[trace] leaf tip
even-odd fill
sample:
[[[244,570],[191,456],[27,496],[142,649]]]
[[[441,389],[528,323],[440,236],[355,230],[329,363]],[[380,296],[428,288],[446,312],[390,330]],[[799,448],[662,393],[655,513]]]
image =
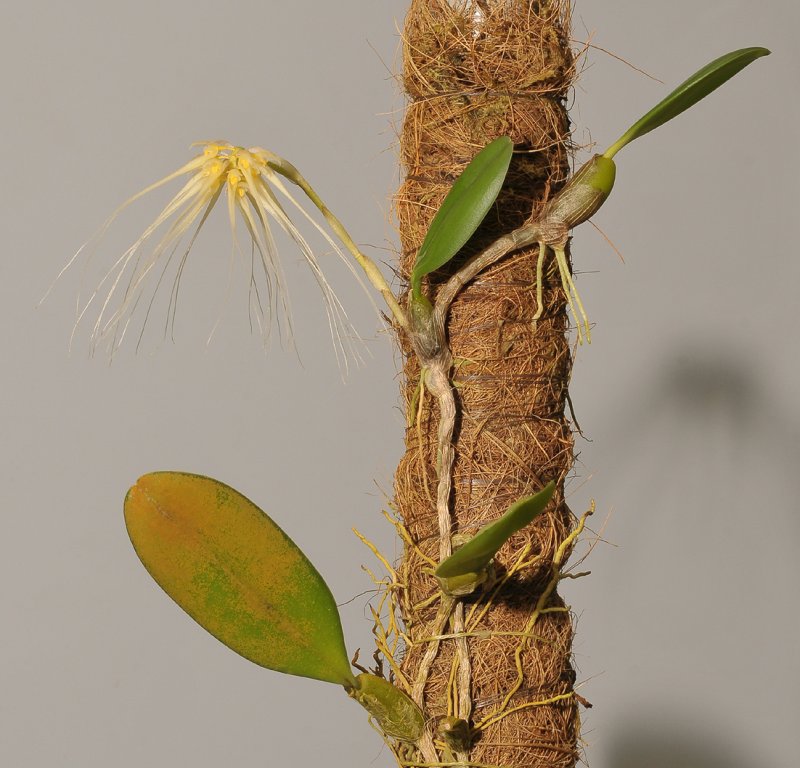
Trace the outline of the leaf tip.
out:
[[[706,97],[758,58],[768,55],[772,52],[764,47],[752,46],[734,50],[719,57],[703,67],[682,83],[635,123],[610,147],[606,151],[603,156],[610,159],[626,145],[676,117]]]
[[[125,496],[123,505],[124,515],[127,523],[129,523],[130,518],[135,514],[143,509],[144,499],[149,495],[147,487],[150,475],[143,475],[135,481],[135,482],[128,490]]]

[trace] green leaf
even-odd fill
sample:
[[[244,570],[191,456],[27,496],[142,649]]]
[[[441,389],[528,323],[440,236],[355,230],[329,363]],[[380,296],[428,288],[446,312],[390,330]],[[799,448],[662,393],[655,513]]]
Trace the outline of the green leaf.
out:
[[[483,572],[504,543],[515,533],[527,525],[545,509],[555,490],[555,484],[552,480],[546,487],[536,494],[522,499],[513,504],[498,520],[483,527],[478,533],[438,566],[434,574],[440,579],[451,579]]]
[[[513,150],[513,142],[505,135],[493,141],[477,154],[454,183],[432,221],[425,238],[418,252],[411,278],[412,291],[415,296],[420,296],[422,278],[447,263],[466,243],[476,230],[497,198],[508,170]]]
[[[716,59],[698,71],[683,83],[627,130],[623,136],[604,153],[604,157],[611,158],[627,144],[651,131],[677,116],[711,93],[756,59],[763,56],[769,55],[770,51],[762,47],[748,47],[731,52]]]
[[[178,472],[157,472],[140,477],[125,498],[125,519],[130,539],[145,568],[170,597],[200,625],[234,651],[262,667],[348,686],[356,684],[350,668],[337,607],[327,584],[298,547],[264,512],[235,490],[211,478]]]

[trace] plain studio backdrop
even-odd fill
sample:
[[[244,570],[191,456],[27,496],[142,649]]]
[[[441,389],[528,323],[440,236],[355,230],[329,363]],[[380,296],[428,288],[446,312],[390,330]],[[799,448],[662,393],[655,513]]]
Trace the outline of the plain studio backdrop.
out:
[[[390,766],[394,763],[362,711],[333,686],[261,670],[226,649],[173,606],[140,566],[126,537],[121,506],[126,489],[142,473],[168,467],[212,475],[240,489],[278,520],[324,574],[342,608],[348,647],[370,655],[369,581],[359,565],[376,563],[350,530],[355,525],[392,557],[400,554],[381,513],[403,445],[395,349],[361,289],[328,255],[333,283],[365,341],[365,362],[341,381],[314,282],[291,248],[284,247],[299,355],[274,340],[267,354],[249,329],[245,293],[233,292],[212,343],[205,344],[225,294],[230,248],[224,210],[215,211],[186,264],[173,341],[162,341],[163,307],[138,355],[128,339],[110,367],[102,355],[88,358],[88,326],[81,326],[68,353],[81,267],[68,271],[41,308],[35,305],[63,265],[121,201],[188,160],[192,141],[217,138],[271,149],[297,164],[372,256],[391,267],[397,243],[387,200],[398,183],[396,129],[401,116],[397,50],[406,1],[116,2],[4,3],[0,50],[3,118],[2,419],[0,765],[10,768],[166,766]],[[574,22],[576,45],[588,39],[663,80],[659,84],[598,49],[590,49],[571,105],[577,143],[606,145],[678,83],[713,57],[739,47],[762,44],[774,51],[685,116],[623,150],[615,193],[595,220],[626,258],[624,264],[591,225],[578,230],[573,250],[579,288],[594,325],[592,345],[578,349],[571,395],[582,430],[569,502],[578,513],[595,497],[604,538],[585,565],[594,573],[562,590],[579,618],[575,650],[582,695],[596,706],[585,714],[584,739],[593,768],[788,768],[796,764],[798,588],[800,383],[797,347],[798,74],[796,2],[578,0]],[[143,200],[120,218],[95,253],[95,263],[110,266],[166,199],[167,194]]]

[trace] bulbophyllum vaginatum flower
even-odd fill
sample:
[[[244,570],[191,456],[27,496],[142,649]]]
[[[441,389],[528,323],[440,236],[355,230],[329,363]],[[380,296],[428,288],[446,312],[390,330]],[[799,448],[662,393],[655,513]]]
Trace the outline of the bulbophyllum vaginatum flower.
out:
[[[181,276],[197,236],[220,198],[224,196],[232,237],[231,266],[238,254],[250,262],[250,316],[266,341],[275,322],[291,339],[291,318],[285,280],[273,234],[274,224],[291,238],[310,269],[322,294],[337,356],[345,365],[349,354],[357,354],[352,345],[357,337],[349,323],[345,310],[329,284],[312,249],[295,221],[299,220],[318,232],[360,281],[359,275],[333,238],[298,201],[292,190],[296,184],[329,219],[333,217],[294,166],[273,153],[257,146],[247,149],[223,141],[197,142],[202,151],[183,166],[129,198],[106,221],[94,237],[79,250],[62,271],[62,275],[87,249],[93,249],[121,212],[147,194],[181,177],[188,177],[183,186],[162,209],[155,219],[109,268],[87,296],[78,299],[76,328],[89,317],[94,318],[90,336],[91,352],[107,345],[111,357],[120,346],[135,316],[143,316],[137,344],[141,343],[144,328],[162,284],[171,284],[165,331],[173,325]],[[238,235],[245,230],[249,245],[244,249]]]

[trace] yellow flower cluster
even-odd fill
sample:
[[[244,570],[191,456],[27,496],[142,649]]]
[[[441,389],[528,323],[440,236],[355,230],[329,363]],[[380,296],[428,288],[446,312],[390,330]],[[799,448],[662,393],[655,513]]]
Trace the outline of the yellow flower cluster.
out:
[[[259,146],[247,149],[222,141],[198,142],[201,152],[180,168],[131,197],[112,214],[95,236],[79,250],[62,271],[66,270],[89,245],[94,246],[121,212],[141,197],[180,177],[189,176],[183,186],[164,207],[153,221],[108,270],[86,299],[79,300],[76,327],[89,315],[96,317],[91,332],[91,347],[93,352],[101,345],[107,345],[111,357],[122,343],[131,320],[145,293],[151,291],[145,321],[165,275],[171,268],[175,275],[168,311],[168,324],[174,316],[178,283],[187,258],[199,233],[220,197],[226,192],[228,217],[232,235],[232,260],[241,250],[237,236],[238,218],[242,220],[250,241],[251,256],[255,257],[250,276],[250,311],[262,335],[267,339],[276,314],[280,325],[291,335],[291,320],[284,278],[271,226],[272,221],[295,242],[322,292],[337,355],[344,361],[353,351],[350,346],[355,336],[341,304],[325,278],[312,248],[288,213],[286,206],[318,232],[355,274],[353,267],[329,234],[294,197],[284,180],[298,184],[308,195],[307,183],[287,161]]]

